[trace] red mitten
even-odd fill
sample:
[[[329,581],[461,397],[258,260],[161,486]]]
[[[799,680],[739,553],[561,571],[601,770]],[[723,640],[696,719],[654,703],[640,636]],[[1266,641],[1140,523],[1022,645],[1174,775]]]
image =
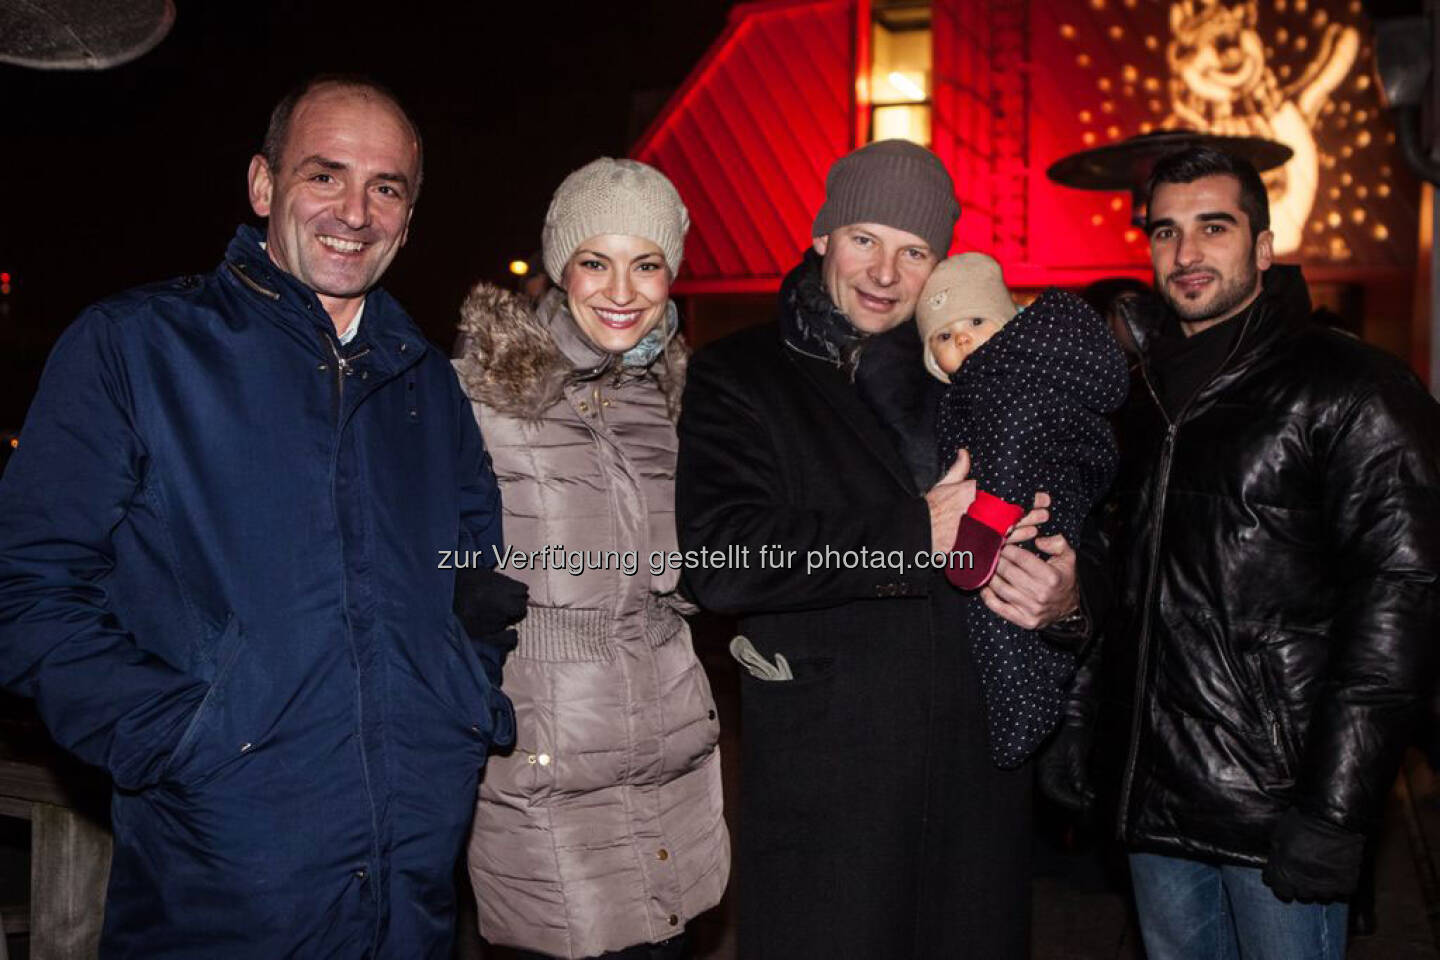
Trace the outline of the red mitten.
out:
[[[964,590],[977,590],[991,579],[998,564],[999,554],[1009,530],[1025,513],[1025,509],[977,489],[975,498],[960,522],[953,550],[970,552],[974,562],[964,567],[957,561],[951,563],[946,570],[946,576],[953,585]]]

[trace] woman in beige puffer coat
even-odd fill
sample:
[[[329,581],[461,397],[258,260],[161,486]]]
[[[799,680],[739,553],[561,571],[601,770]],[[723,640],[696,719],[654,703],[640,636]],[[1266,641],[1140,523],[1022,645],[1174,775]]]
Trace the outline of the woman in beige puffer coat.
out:
[[[517,734],[514,752],[490,758],[479,793],[468,861],[484,939],[551,957],[583,958],[654,944],[644,957],[687,957],[685,922],[719,902],[729,871],[729,844],[722,813],[717,719],[706,676],[694,654],[674,567],[663,556],[677,549],[672,505],[678,407],[687,355],[668,290],[681,257],[688,216],[672,184],[656,170],[633,161],[600,159],[570,175],[554,196],[544,230],[545,267],[557,284],[533,310],[519,297],[483,285],[472,291],[461,311],[466,353],[455,365],[474,408],[502,490],[505,537],[511,552],[500,571],[528,584],[529,604],[517,647],[505,663],[503,688],[515,705]]]

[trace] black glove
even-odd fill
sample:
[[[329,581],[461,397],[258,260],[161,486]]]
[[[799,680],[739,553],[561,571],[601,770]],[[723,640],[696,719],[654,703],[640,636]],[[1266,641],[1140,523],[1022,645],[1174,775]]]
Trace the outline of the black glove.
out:
[[[1095,793],[1089,773],[1089,759],[1092,733],[1089,725],[1066,721],[1053,739],[1039,755],[1037,776],[1041,793],[1055,803],[1078,814],[1087,814],[1095,801]]]
[[[504,659],[518,643],[518,635],[511,625],[524,618],[528,599],[528,588],[523,584],[487,568],[459,570],[456,575],[453,609],[470,639],[474,641],[477,654],[493,686],[500,687]]]
[[[1287,901],[1325,902],[1348,899],[1357,888],[1365,844],[1365,836],[1342,829],[1327,821],[1307,815],[1292,806],[1282,815],[1272,836],[1270,856],[1261,877],[1280,900]]]
[[[470,637],[478,640],[488,635],[498,633],[524,618],[528,599],[528,588],[522,583],[500,574],[491,568],[457,570],[454,591],[453,609]]]

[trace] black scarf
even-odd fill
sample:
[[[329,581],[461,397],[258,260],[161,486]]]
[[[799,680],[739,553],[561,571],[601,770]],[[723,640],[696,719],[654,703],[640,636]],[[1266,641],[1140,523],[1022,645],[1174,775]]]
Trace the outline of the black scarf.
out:
[[[858,395],[884,428],[920,491],[928,490],[939,476],[935,438],[938,400],[945,387],[924,369],[922,347],[915,324],[909,320],[887,331],[872,336],[859,332],[833,303],[823,284],[820,256],[811,250],[781,284],[780,321],[782,336],[791,347],[807,355],[828,361],[855,387]]]
[[[786,276],[782,283],[780,298],[780,320],[782,336],[791,347],[834,364],[852,381],[867,337],[854,328],[848,319],[833,302],[824,288],[821,272],[822,258],[812,249],[806,252],[801,263]]]

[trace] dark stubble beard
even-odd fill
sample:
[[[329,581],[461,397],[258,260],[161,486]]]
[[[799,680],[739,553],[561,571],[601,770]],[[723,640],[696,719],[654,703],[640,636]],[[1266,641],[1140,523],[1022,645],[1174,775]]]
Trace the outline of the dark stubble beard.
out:
[[[1156,285],[1165,301],[1185,323],[1197,324],[1215,320],[1235,311],[1255,293],[1260,272],[1254,262],[1254,243],[1245,260],[1246,268],[1228,280],[1221,277],[1219,290],[1207,306],[1175,298],[1171,291],[1169,280],[1188,272],[1216,273],[1208,270],[1194,271],[1178,271],[1169,275],[1163,284],[1157,275]]]

